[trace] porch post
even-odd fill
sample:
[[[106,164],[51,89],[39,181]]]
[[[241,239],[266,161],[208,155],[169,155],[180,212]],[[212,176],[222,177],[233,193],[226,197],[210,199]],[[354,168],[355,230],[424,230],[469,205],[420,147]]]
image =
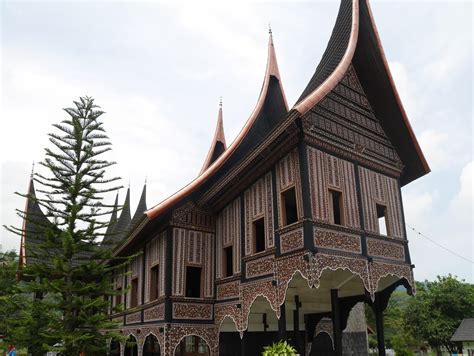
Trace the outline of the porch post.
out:
[[[378,355],[381,356],[385,356],[386,354],[385,348],[384,331],[384,322],[383,309],[382,307],[379,293],[375,293],[375,299],[373,309],[375,314],[378,349]]]
[[[340,319],[340,312],[338,296],[338,289],[331,289],[331,295],[332,317],[334,337],[335,356],[342,356],[342,333]]]
[[[246,333],[248,332],[244,331],[243,334],[242,338],[241,339],[241,355],[244,356],[246,355]]]
[[[285,303],[283,303],[280,307],[280,317],[278,321],[278,336],[280,340],[285,340],[287,339],[286,328],[286,320]]]
[[[301,341],[299,325],[300,324],[299,317],[299,310],[301,306],[301,302],[299,300],[299,296],[295,295],[295,308],[293,316],[294,326],[293,325],[295,347],[300,354],[303,354],[303,347]]]

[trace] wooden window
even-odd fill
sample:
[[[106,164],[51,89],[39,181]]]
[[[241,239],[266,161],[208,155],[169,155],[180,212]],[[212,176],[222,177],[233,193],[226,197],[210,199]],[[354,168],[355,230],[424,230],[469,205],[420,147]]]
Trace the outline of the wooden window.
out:
[[[133,308],[137,306],[138,304],[138,278],[134,278],[131,282],[131,298],[130,307]]]
[[[117,306],[122,303],[122,289],[121,287],[116,289],[119,294],[115,296],[115,306]]]
[[[159,266],[157,265],[150,269],[150,301],[156,300],[157,299],[159,295],[158,291],[159,285]]]
[[[296,194],[295,187],[291,187],[293,188],[288,189],[281,193],[282,219],[283,226],[285,226],[297,222],[298,218],[297,204],[296,199]]]
[[[201,268],[199,267],[187,267],[186,270],[186,297],[196,298],[200,298],[201,296]]]
[[[224,248],[224,259],[223,263],[224,271],[224,275],[225,277],[229,277],[233,275],[233,246],[229,246],[229,247]]]
[[[329,190],[330,199],[331,217],[331,223],[334,224],[339,225],[343,225],[343,205],[342,196],[341,192],[333,190]]]
[[[266,219],[262,218],[253,222],[253,226],[254,248],[254,252],[256,253],[261,252],[265,250],[265,220]]]
[[[376,204],[377,216],[378,220],[379,234],[382,235],[388,236],[389,232],[387,217],[387,210],[386,206],[378,204]]]

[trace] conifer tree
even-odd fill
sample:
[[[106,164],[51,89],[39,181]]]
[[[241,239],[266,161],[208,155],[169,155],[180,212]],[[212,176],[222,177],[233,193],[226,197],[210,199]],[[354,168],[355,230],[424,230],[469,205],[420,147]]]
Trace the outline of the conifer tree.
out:
[[[116,324],[108,319],[107,312],[110,307],[109,298],[118,293],[113,290],[112,277],[115,271],[119,271],[130,259],[113,260],[110,248],[101,246],[100,242],[109,223],[107,218],[114,212],[114,207],[103,202],[107,194],[121,188],[117,185],[118,177],[106,178],[106,170],[116,163],[103,158],[105,153],[111,150],[111,144],[99,119],[103,113],[91,97],[82,97],[74,103],[75,107],[64,109],[69,117],[60,123],[53,125],[57,132],[48,134],[52,148],[45,148],[45,159],[41,164],[45,173],[34,173],[34,181],[39,184],[37,191],[42,198],[28,196],[28,199],[35,199],[45,212],[48,222],[43,221],[18,210],[20,216],[35,222],[34,233],[38,237],[34,252],[34,259],[30,257],[21,273],[23,291],[36,297],[19,319],[17,329],[35,335],[37,344],[49,350],[58,351],[63,355],[77,356],[81,351],[88,355],[105,355],[107,341],[113,337],[120,339]],[[24,228],[10,227],[9,230],[21,234]],[[39,318],[42,324],[37,324]]]

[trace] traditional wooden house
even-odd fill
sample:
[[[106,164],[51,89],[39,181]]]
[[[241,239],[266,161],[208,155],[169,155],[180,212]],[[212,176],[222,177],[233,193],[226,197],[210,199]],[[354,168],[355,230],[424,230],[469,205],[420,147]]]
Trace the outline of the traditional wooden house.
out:
[[[278,67],[271,32],[268,45],[268,60],[262,88],[255,109],[232,144],[226,146],[221,106],[219,110],[216,132],[204,164],[197,178],[175,194],[150,209],[146,208],[145,189],[134,219],[126,209],[113,229],[124,232],[114,251],[115,256],[143,252],[130,265],[129,274],[115,278],[116,289],[130,288],[124,297],[117,296],[111,303],[124,305],[124,312],[110,317],[122,324],[122,333],[137,343],[134,347],[111,341],[112,353],[131,355],[259,355],[263,345],[281,339],[290,339],[300,354],[364,355],[367,351],[363,311],[357,306],[348,322],[350,311],[361,302],[369,303],[375,311],[380,355],[384,354],[383,313],[391,293],[400,284],[413,294],[415,288],[404,220],[401,187],[429,172],[429,167],[420,149],[394,84],[367,0],[342,0],[336,22],[326,50],[312,78],[294,106],[288,107]],[[354,349],[358,334],[363,336],[362,351]]]

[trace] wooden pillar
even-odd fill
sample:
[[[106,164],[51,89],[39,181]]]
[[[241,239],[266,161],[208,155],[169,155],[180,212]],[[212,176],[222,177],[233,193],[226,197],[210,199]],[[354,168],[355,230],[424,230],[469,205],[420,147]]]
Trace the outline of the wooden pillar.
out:
[[[384,331],[384,323],[383,308],[381,304],[380,295],[376,292],[373,308],[375,314],[376,324],[376,328],[378,348],[378,356],[385,356],[386,354],[385,348]]]
[[[245,356],[246,354],[246,333],[248,332],[244,331],[243,334],[243,335],[241,339],[241,356]]]
[[[301,341],[299,325],[300,324],[299,317],[299,310],[301,306],[301,302],[299,300],[299,296],[295,295],[295,308],[293,317],[294,325],[293,329],[294,331],[294,338],[295,346],[297,350],[302,355],[304,351],[302,342]]]
[[[331,295],[332,317],[334,337],[335,356],[342,356],[342,333],[340,321],[340,313],[338,295],[338,289],[331,289]]]
[[[280,306],[280,317],[278,321],[278,336],[280,340],[285,340],[287,339],[286,328],[286,320],[285,303]]]

